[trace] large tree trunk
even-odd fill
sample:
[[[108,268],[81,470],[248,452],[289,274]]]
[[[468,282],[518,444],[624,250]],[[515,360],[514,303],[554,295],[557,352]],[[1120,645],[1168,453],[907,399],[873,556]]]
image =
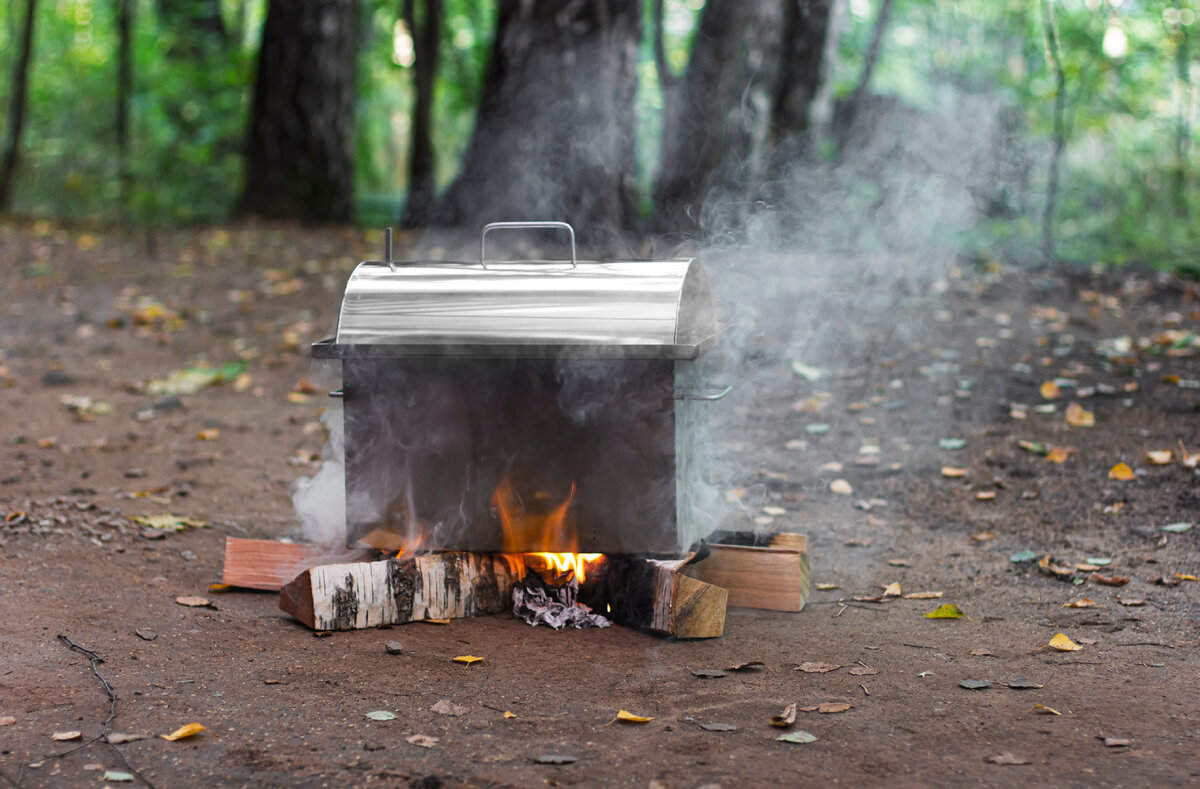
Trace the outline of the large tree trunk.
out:
[[[247,144],[247,182],[237,213],[316,222],[339,222],[351,219],[353,200],[352,158],[357,0],[270,0],[264,30]]]
[[[36,0],[27,0],[25,22],[21,37],[20,50],[14,62],[12,81],[12,95],[9,108],[7,134],[3,158],[0,162],[0,213],[9,213],[12,207],[13,185],[18,164],[20,145],[25,123],[30,65],[32,60],[33,37],[36,17]]]
[[[664,136],[661,167],[654,191],[656,223],[663,230],[695,230],[700,220],[700,212],[710,199],[740,216],[744,196],[753,191],[762,175],[773,107],[778,86],[784,23],[784,3],[779,0],[708,0],[702,12],[690,60],[679,92],[672,104],[673,117],[664,125],[670,132]]]
[[[414,107],[411,142],[409,191],[401,224],[405,227],[420,227],[427,224],[436,189],[435,157],[432,140],[432,115],[434,84],[439,55],[443,13],[442,0],[425,0],[423,20],[417,19],[417,0],[405,0],[405,17],[414,40]]]
[[[774,118],[774,127],[777,140],[806,132],[809,126],[809,111],[823,81],[826,41],[829,32],[833,0],[786,0],[784,49],[780,83],[776,95]],[[883,18],[886,23],[886,10],[892,0],[883,0]],[[873,50],[877,55],[878,43],[873,43]],[[874,63],[874,55],[869,60]]]
[[[133,87],[133,30],[134,0],[116,0],[116,23],[118,42],[116,106],[116,120],[115,127],[118,156],[121,212],[124,217],[130,205],[132,178],[130,155],[129,111]]]
[[[637,0],[500,0],[497,30],[472,139],[464,156],[461,173],[439,202],[434,218],[436,223],[475,226],[488,221],[553,219],[571,222],[584,238],[599,242],[631,226],[634,216],[634,155],[638,49],[641,25],[641,3]]]

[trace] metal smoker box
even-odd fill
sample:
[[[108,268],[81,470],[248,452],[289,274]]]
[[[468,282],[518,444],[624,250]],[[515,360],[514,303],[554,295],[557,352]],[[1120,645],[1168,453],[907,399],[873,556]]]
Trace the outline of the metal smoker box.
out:
[[[704,401],[720,399],[729,390],[706,389],[697,379],[694,362],[715,340],[716,324],[708,281],[694,259],[596,262],[576,260],[574,232],[566,223],[494,223],[482,229],[479,262],[390,261],[390,233],[386,260],[361,262],[347,281],[334,337],[312,345],[313,357],[342,360],[347,542],[387,549],[675,554],[705,533],[708,442]],[[559,228],[570,233],[571,260],[488,262],[485,245],[489,231],[515,228]]]

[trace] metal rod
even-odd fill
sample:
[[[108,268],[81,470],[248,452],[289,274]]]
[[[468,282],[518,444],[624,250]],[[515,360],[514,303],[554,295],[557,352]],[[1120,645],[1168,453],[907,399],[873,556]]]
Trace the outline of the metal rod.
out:
[[[533,221],[529,222],[495,222],[485,225],[481,231],[480,242],[480,259],[481,267],[486,269],[486,236],[489,231],[500,229],[561,229],[566,231],[570,238],[571,255],[570,262],[572,268],[576,268],[577,261],[575,232],[570,224],[558,221]]]
[[[394,270],[393,259],[393,231],[391,227],[384,228],[384,251],[383,262]]]

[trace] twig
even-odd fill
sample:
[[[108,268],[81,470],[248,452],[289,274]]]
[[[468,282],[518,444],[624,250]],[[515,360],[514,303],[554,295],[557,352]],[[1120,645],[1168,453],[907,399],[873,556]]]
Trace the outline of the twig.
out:
[[[909,643],[903,643],[900,645],[907,647],[921,649],[937,649],[937,647],[933,646],[913,644]]]
[[[105,660],[101,655],[77,644],[66,635],[59,634],[55,637],[73,651],[79,652],[89,659],[91,672],[102,684],[110,703],[109,713],[99,734],[66,751],[42,756],[38,762],[61,758],[87,747],[98,741],[103,740],[113,748],[129,772],[136,776],[150,789],[154,789],[153,784],[132,765],[116,745],[107,741],[107,736],[112,722],[115,718],[118,698],[110,683],[99,673],[97,666]],[[22,761],[14,786],[19,787],[22,783],[25,769],[30,765]]]
[[[1174,645],[1158,642],[1127,642],[1123,643],[1117,643],[1111,644],[1111,646],[1120,647],[1147,646],[1151,646],[1169,648],[1173,649],[1178,648]]]

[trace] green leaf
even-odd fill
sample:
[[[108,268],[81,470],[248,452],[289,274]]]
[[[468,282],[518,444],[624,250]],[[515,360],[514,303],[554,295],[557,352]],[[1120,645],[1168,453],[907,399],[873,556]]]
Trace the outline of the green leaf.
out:
[[[1110,565],[1112,561],[1112,558],[1096,557],[1087,557],[1084,561],[1088,564],[1101,567]]]
[[[793,361],[791,365],[793,372],[810,382],[815,382],[825,377],[826,373],[819,368],[804,364],[798,361]]]
[[[780,735],[775,739],[778,741],[800,744],[815,742],[818,738],[814,735],[804,730],[797,730]]]
[[[949,618],[953,619],[962,618],[964,615],[963,611],[954,603],[945,604],[934,610],[924,615],[927,618]]]
[[[967,440],[960,438],[945,438],[938,441],[939,449],[952,451],[964,449],[967,445]]]
[[[829,432],[830,426],[826,423],[808,423],[805,428],[808,433],[813,434],[825,434]]]
[[[371,720],[378,721],[388,721],[396,719],[396,714],[387,710],[377,710],[366,713],[366,717]]]
[[[1190,530],[1194,524],[1186,522],[1176,522],[1160,527],[1160,531],[1178,534],[1184,533]]]
[[[104,781],[121,782],[130,782],[134,780],[135,776],[131,773],[113,770],[108,770],[103,774],[102,779]]]
[[[1012,563],[1019,563],[1033,560],[1038,558],[1039,554],[1036,552],[1028,549],[1013,554],[1009,558]]]

